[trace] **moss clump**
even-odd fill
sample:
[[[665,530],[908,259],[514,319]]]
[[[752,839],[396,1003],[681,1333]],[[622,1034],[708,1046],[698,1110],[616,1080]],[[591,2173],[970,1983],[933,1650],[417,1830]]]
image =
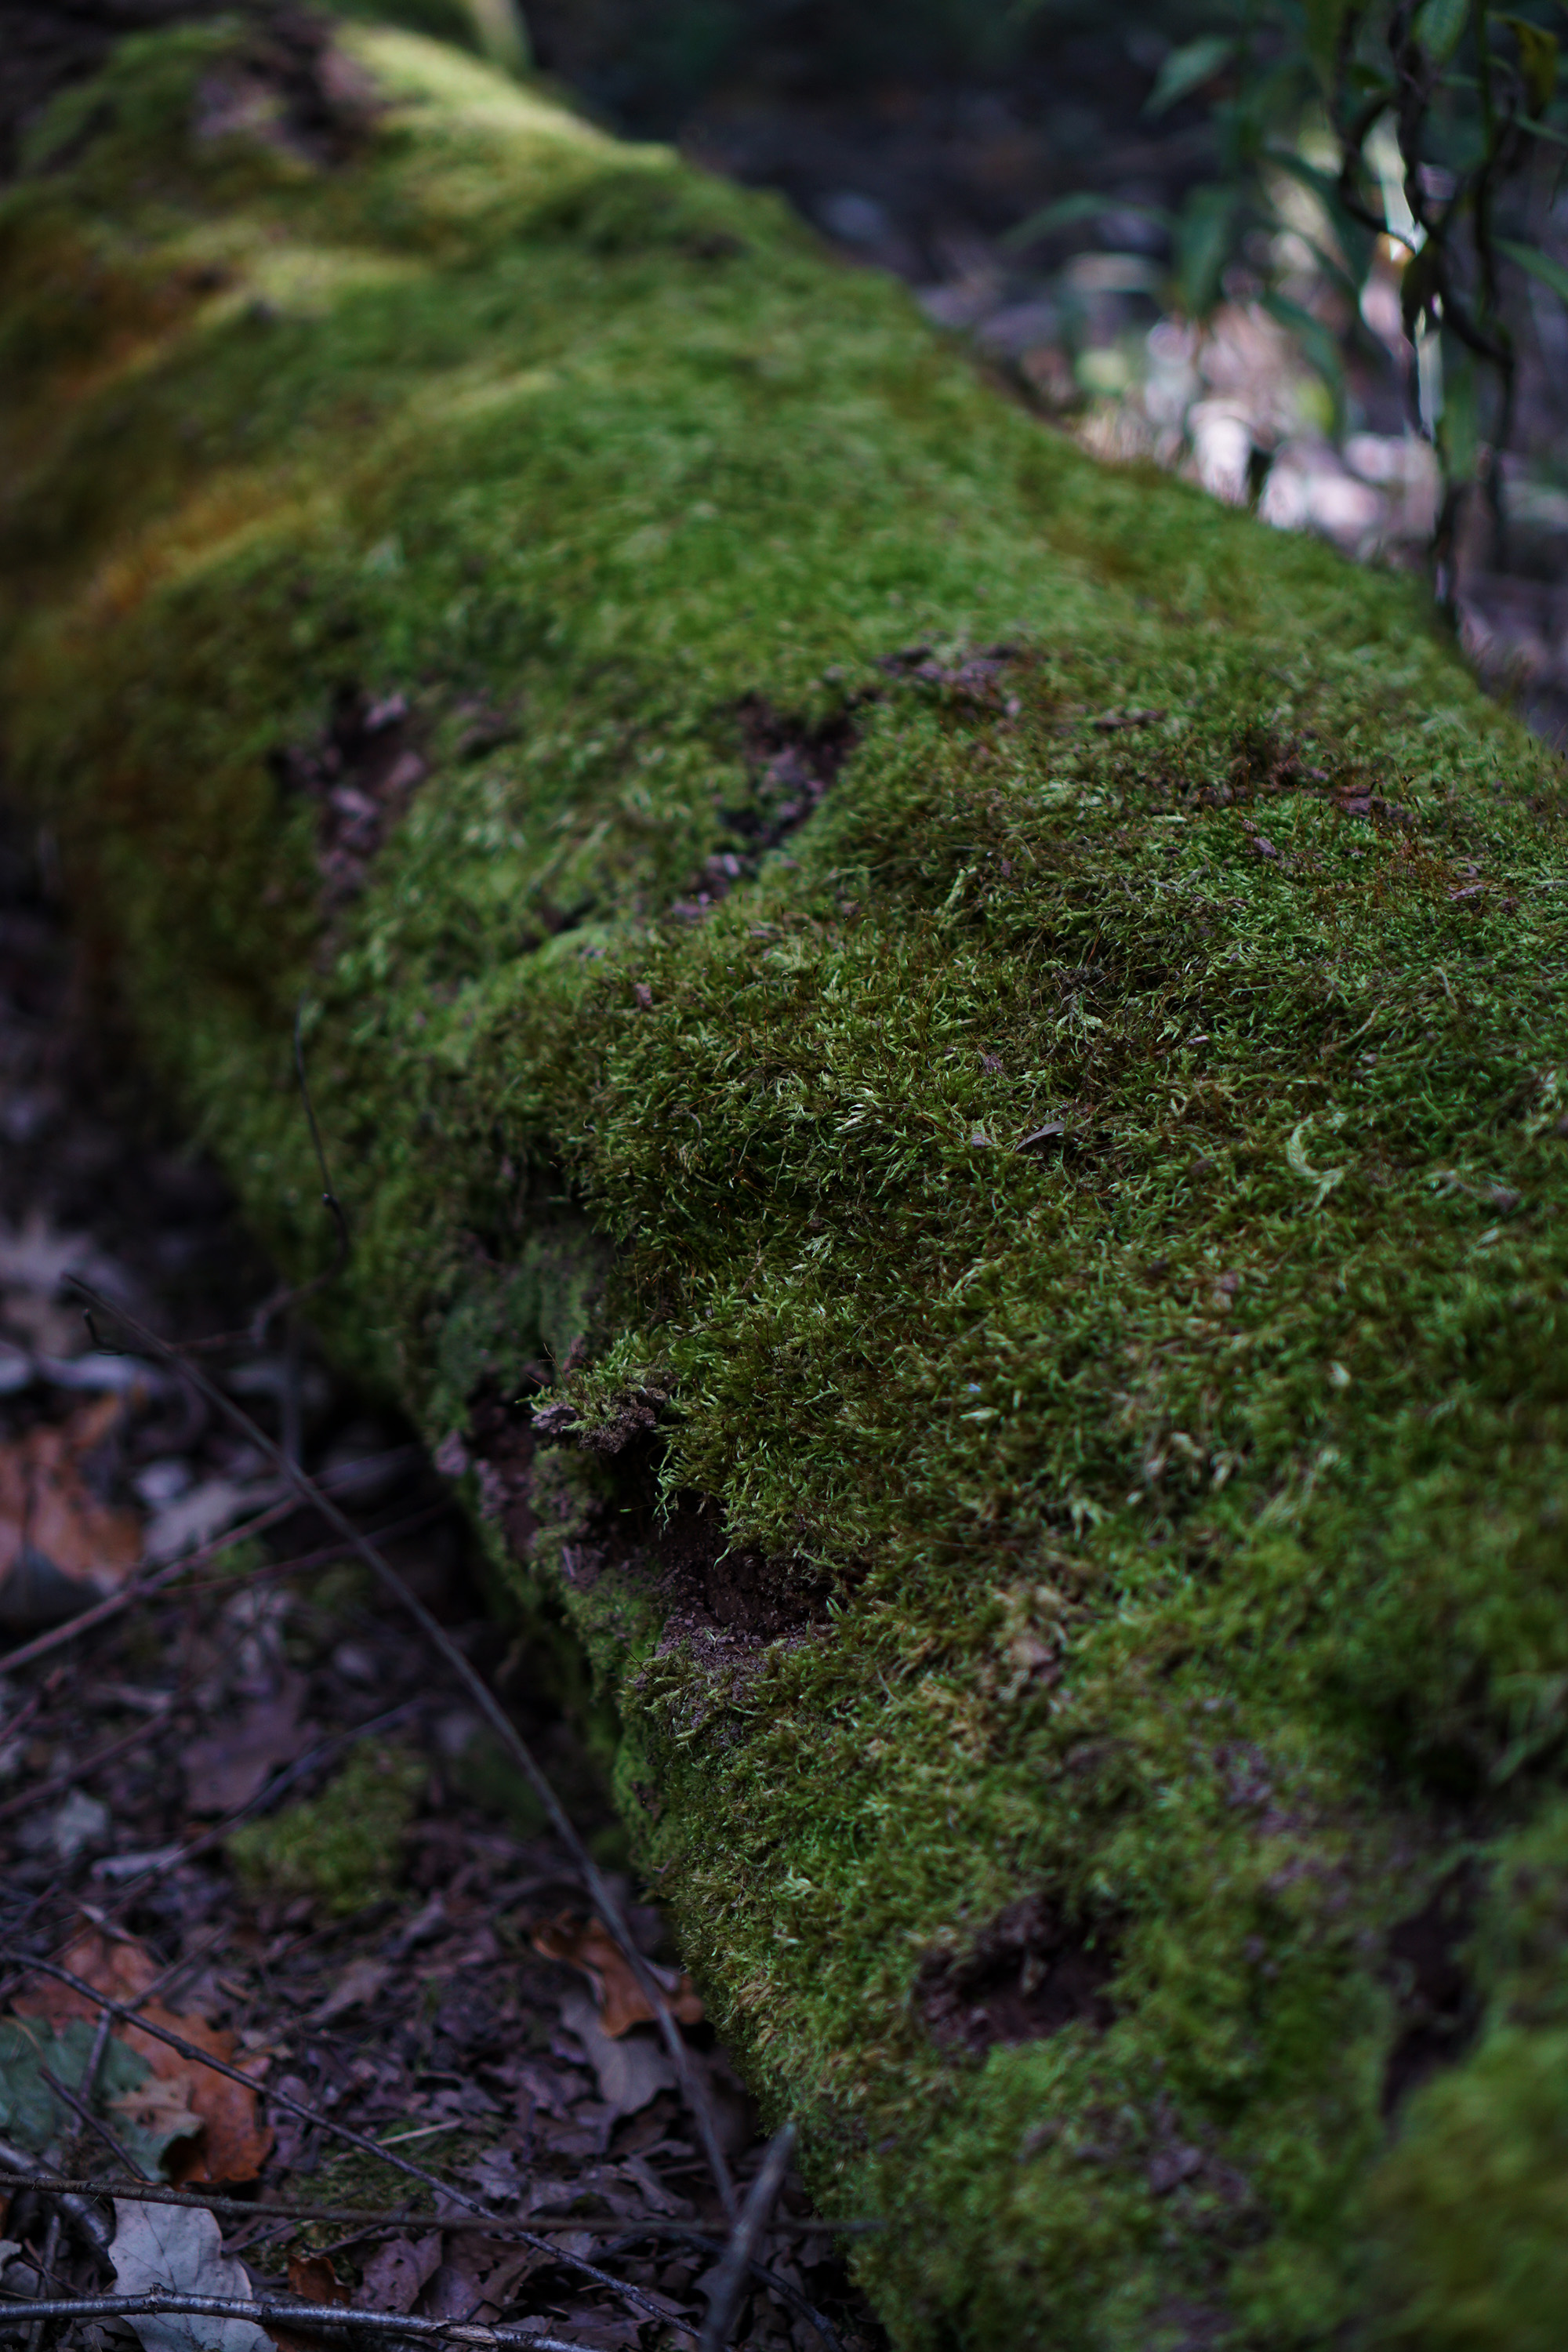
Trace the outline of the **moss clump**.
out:
[[[49,814],[149,1042],[281,1255],[308,1270],[328,1246],[289,1062],[294,1003],[309,995],[313,1081],[357,1248],[326,1313],[331,1344],[423,1422],[525,1605],[589,1660],[629,1836],[671,1905],[711,2009],[771,2110],[794,2112],[823,2199],[893,2222],[858,2258],[901,2348],[1140,2347],[1218,2334],[1248,2350],[1448,2336],[1420,2282],[1452,2147],[1492,2135],[1473,2234],[1475,2352],[1510,2352],[1531,2313],[1542,2116],[1501,2035],[1562,2030],[1537,2000],[1568,1865],[1551,1828],[1568,1724],[1568,1173],[1562,772],[1469,679],[1417,595],[1145,474],[1105,472],[993,395],[889,285],[831,266],[777,206],[610,142],[448,50],[375,29],[342,37],[382,95],[332,164],[221,124],[238,35],[210,28],[125,44],[58,158],[0,205],[7,478],[0,631],[13,777]],[[1424,2034],[1450,2063],[1446,2085],[1409,2090]]]
[[[319,1797],[236,1830],[226,1841],[228,1854],[242,1877],[258,1894],[275,1898],[310,1896],[331,1916],[344,1917],[392,1893],[401,1882],[403,1840],[428,1776],[425,1759],[411,1751],[381,1745],[361,1747]]]

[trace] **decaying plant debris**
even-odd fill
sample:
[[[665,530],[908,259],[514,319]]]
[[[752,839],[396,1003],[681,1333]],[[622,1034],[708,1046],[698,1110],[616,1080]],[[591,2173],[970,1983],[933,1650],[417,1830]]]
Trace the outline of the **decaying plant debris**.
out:
[[[365,1532],[491,1673],[505,1654],[475,1611],[452,1510],[418,1452],[298,1350],[247,1343],[243,1303],[266,1276],[230,1247],[230,1210],[200,1164],[137,1138],[146,1108],[125,1094],[118,1129],[102,1116],[110,1046],[92,1042],[53,911],[8,844],[0,842],[1,1046],[12,1082],[0,1110],[16,1132],[0,1184],[0,1332],[14,1349],[0,1465],[31,1463],[92,1413],[97,1453],[55,1446],[54,1517],[29,1523],[49,1575],[0,1577],[0,1607],[23,1598],[0,1687],[0,2324],[95,2340],[185,2347],[316,2344],[330,2305],[337,2341],[490,2329],[495,2342],[693,2346],[731,2231],[693,2119],[628,1958],[594,1915],[593,1860],[563,1847],[524,1779],[411,1625],[377,1611],[352,1538]],[[751,2259],[727,2340],[871,2345],[875,2332],[847,2288],[826,2226],[792,2180]],[[68,1293],[72,1269],[190,1329],[238,1321],[237,1345],[191,1359],[299,1443],[353,1516],[345,1531],[268,1475],[264,1431],[247,1439],[167,1356],[94,1349]],[[750,2183],[763,2154],[752,2112],[689,1983],[658,1954],[666,1931],[651,1906],[629,1912],[660,1994],[682,2021],[723,2163]],[[617,1832],[582,1741],[513,1675],[501,1680],[610,1874],[609,1899],[626,1901]],[[152,1562],[102,1602],[58,1539],[113,1506]]]
[[[290,1060],[297,1005],[353,1258],[314,1305],[335,1357],[409,1412],[479,1524],[531,1670],[574,1699],[710,2013],[828,2210],[886,2219],[856,2262],[900,2344],[1545,2345],[1562,2305],[1563,1926],[1564,1169],[1561,771],[1477,690],[1409,585],[1365,575],[1143,473],[1102,471],[992,394],[891,289],[835,269],[776,208],[600,134],[448,50],[385,29],[342,29],[338,139],[304,139],[292,83],[258,102],[253,37],[217,26],[131,45],[40,131],[0,222],[16,477],[5,509],[10,774],[57,830],[64,868],[147,1043],[284,1262],[309,1275],[331,1250]],[[327,754],[395,707],[405,783],[335,807]]]

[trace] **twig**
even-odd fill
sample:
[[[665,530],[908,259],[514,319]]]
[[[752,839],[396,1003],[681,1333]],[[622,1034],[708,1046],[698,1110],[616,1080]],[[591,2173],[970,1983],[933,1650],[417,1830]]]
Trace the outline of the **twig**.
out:
[[[376,2141],[271,2085],[265,2084],[169,2029],[135,2015],[133,2010],[109,2000],[103,1993],[57,1962],[41,1958],[29,1961],[12,1948],[5,1947],[6,1958],[41,1970],[101,2006],[105,2012],[136,2024],[138,2031],[174,2049],[184,2057],[241,2084],[253,2095],[264,2097],[270,2108],[280,2107],[435,2190],[441,2197],[454,2199],[473,2212],[483,2214],[482,2201],[401,2156],[391,2147]],[[639,2289],[605,2273],[583,2258],[526,2231],[519,2231],[520,2240],[551,2254],[656,2318],[665,2315]]]
[[[632,2217],[531,2219],[525,2226],[494,2214],[445,2215],[376,2208],[346,2208],[229,2197],[220,2191],[96,2177],[74,2179],[32,2168],[8,2156],[0,2143],[0,2189],[31,2189],[64,2194],[109,2197],[134,2195],[137,2202],[191,2206],[243,2220],[276,2219],[324,2223],[356,2224],[403,2231],[438,2224],[447,2232],[476,2231],[499,2237],[524,2227],[531,2233],[582,2231],[626,2233]],[[769,2223],[769,2232],[795,2235],[860,2235],[880,2231],[888,2226],[882,2220],[869,2217],[840,2221],[788,2216]],[[637,2223],[627,2242],[650,2234],[689,2239],[711,2251],[721,2251],[724,2242],[694,2234],[684,2225],[651,2219]]]
[[[103,1925],[144,1900],[149,1889],[212,1845],[222,1842],[235,1826],[255,1812],[265,1811],[325,1758],[345,1746],[383,1731],[421,1705],[416,1697],[368,1722],[323,1739],[274,1778],[244,1804],[230,1811],[200,1835],[149,1861],[148,1868],[131,1875],[119,1900],[89,1912],[95,1924]],[[14,1935],[42,1907],[51,1892],[59,1891],[59,1878],[39,1893],[11,1925]],[[29,1968],[44,1963],[21,1959],[21,1971],[0,1987],[0,1999],[9,1998]]]
[[[376,1573],[463,1685],[522,1770],[557,1833],[577,1862],[600,1918],[616,1940],[652,2011],[675,2067],[681,2092],[693,2118],[727,2219],[732,2221],[737,2211],[736,2195],[708,2096],[662,1988],[632,1937],[617,1898],[564,1811],[552,1786],[488,1684],[375,1547],[348,1519],[316,1482],[293,1463],[257,1423],[195,1365],[185,1364],[184,1373],[274,1464],[304,1500],[317,1509]],[[164,1341],[75,1276],[70,1285],[101,1312],[115,1318],[145,1347],[171,1361],[177,1360]]]
[[[112,2228],[89,2195],[68,2188],[57,2191],[59,2209],[98,2252],[105,2252],[112,2235]],[[46,2188],[50,2185],[48,2176],[36,2177],[27,2169],[31,2160],[27,2154],[8,2142],[0,2139],[0,2165],[5,2168],[5,2176],[11,2185],[36,2185]]]
[[[106,2122],[93,2114],[83,2096],[70,2089],[40,2062],[37,2068],[40,2078],[88,2131],[101,2141],[133,2177],[143,2178],[141,2168]],[[96,2078],[97,2063],[90,2064],[89,2074]]]
[[[710,2311],[700,2334],[699,2352],[723,2352],[730,2343],[757,2241],[767,2221],[783,2184],[796,2136],[795,2124],[786,2121],[769,2142],[761,2166],[734,2223],[728,2245],[705,2288],[710,2299]]]
[[[511,2326],[491,2326],[279,2298],[248,2300],[154,2290],[142,2294],[114,2294],[11,2302],[0,2294],[0,2326],[18,2326],[53,2317],[65,2319],[178,2315],[229,2319],[319,2332],[331,2328],[482,2347],[516,2345],[530,2352],[588,2352],[583,2344]],[[668,2315],[650,2305],[657,2317]]]

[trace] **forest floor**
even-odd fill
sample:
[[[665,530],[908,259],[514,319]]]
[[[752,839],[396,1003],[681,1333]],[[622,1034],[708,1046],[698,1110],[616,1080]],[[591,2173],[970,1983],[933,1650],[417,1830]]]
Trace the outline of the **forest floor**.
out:
[[[595,1759],[481,1604],[462,1522],[409,1432],[337,1380],[287,1316],[253,1339],[246,1328],[272,1286],[216,1176],[163,1127],[63,924],[33,847],[11,835],[0,855],[0,1637],[11,1649],[0,1667],[0,2171],[217,2185],[235,2203],[218,2218],[153,2205],[155,2277],[180,2291],[295,2294],[385,2314],[518,2325],[602,2351],[695,2343],[727,2221],[688,2106],[626,1958],[596,1918],[580,1858],[548,1830],[539,1801],[460,1686],[319,1511],[301,1507],[263,1450],[164,1360],[116,1352],[108,1324],[87,1329],[71,1276],[178,1342],[237,1330],[237,1345],[187,1359],[322,1482],[509,1706],[678,2007],[706,2106],[742,2193],[764,2156],[757,2116],[681,1975],[658,1909],[631,1878]],[[732,2341],[869,2352],[882,2341],[795,2176],[786,2178]],[[139,2277],[124,2197],[112,2257],[95,2245],[91,2214],[0,2181],[0,2297],[95,2294]],[[99,1992],[188,2042],[185,2053],[122,2021],[96,2046]],[[210,2322],[161,2320],[157,2352],[197,2352]],[[78,1633],[62,1612],[129,1595],[132,1603]],[[69,2336],[90,2352],[132,2337],[112,2318]],[[317,2215],[287,2220],[262,2210],[281,2201]],[[268,2093],[205,2065],[206,2052]],[[89,1992],[38,1970],[62,1963]]]

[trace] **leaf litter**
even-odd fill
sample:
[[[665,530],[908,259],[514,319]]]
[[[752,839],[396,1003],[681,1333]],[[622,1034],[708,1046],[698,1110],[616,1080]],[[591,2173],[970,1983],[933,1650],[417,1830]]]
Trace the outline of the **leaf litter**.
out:
[[[622,1864],[617,1828],[583,1729],[531,1688],[500,1685],[636,1940],[637,1970],[604,1921],[579,1853],[546,1828],[518,1774],[475,1772],[452,1735],[457,1692],[320,1512],[288,1496],[262,1452],[143,1353],[118,1357],[67,1307],[60,1286],[78,1269],[182,1339],[247,1327],[269,1285],[219,1187],[160,1133],[113,1040],[67,1015],[68,954],[27,856],[0,829],[0,886],[45,911],[29,1001],[53,1003],[54,1124],[0,1165],[0,1348],[73,1349],[102,1392],[0,1377],[0,1546],[19,1465],[47,1465],[55,1500],[52,1606],[0,1622],[0,2171],[16,2180],[112,2181],[114,2200],[0,2181],[0,2298],[218,2297],[241,2312],[94,2315],[97,2352],[321,2347],[328,2306],[374,2325],[526,2327],[531,2341],[646,2351],[696,2344],[731,2226],[647,1993],[669,2004],[727,2163],[744,2194],[765,2155],[755,2115],[659,1917]],[[458,1524],[419,1450],[331,1376],[297,1325],[270,1357],[240,1347],[224,1375],[268,1431],[294,1433],[307,1467],[351,1465],[334,1489],[444,1632],[494,1685],[507,1641],[481,1614]],[[793,2172],[739,2300],[732,2343],[872,2351],[883,2340]],[[396,1787],[367,1858],[335,1840],[389,1771]],[[40,1039],[0,986],[0,1046],[23,1076]],[[134,2201],[117,2148],[148,2179],[153,2200],[199,2193],[214,2206]],[[78,2331],[70,2319],[43,2319],[42,2347]],[[289,2300],[314,2306],[310,2328],[285,2323]],[[79,1991],[14,1955],[67,1969]]]

